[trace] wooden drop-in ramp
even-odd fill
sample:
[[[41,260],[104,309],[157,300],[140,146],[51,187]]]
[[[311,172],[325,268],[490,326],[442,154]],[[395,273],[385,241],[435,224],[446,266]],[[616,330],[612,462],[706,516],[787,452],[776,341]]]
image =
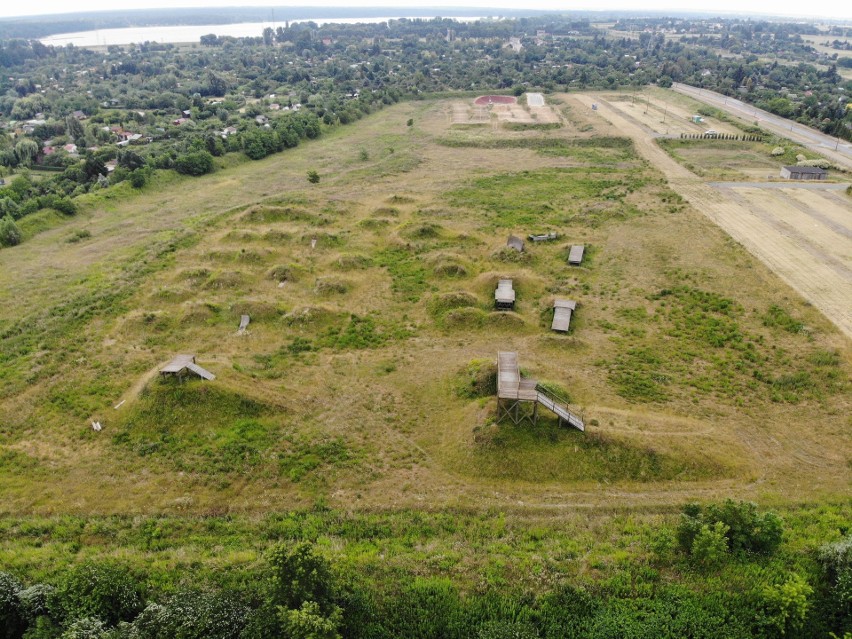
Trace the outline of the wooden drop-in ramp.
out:
[[[537,406],[540,405],[554,413],[560,420],[581,431],[585,430],[583,419],[571,411],[561,399],[539,386],[535,380],[522,379],[520,375],[517,352],[498,352],[498,373],[497,382],[498,420],[504,415],[509,416],[516,425],[526,418],[535,423],[537,416]],[[534,411],[532,416],[520,414],[519,406],[520,402],[534,402]],[[507,399],[506,404],[500,402]]]

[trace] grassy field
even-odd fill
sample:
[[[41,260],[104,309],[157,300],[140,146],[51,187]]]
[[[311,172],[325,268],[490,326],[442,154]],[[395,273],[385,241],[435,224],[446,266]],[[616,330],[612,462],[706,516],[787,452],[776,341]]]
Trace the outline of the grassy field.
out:
[[[772,139],[764,142],[706,139],[693,140],[685,139],[662,139],[657,142],[677,161],[694,173],[709,180],[726,181],[762,181],[779,179],[779,167],[797,164],[797,156],[803,156],[808,159],[818,159],[819,155],[809,150],[785,140]],[[832,171],[831,178],[843,181],[849,179],[848,175],[838,171]],[[782,148],[783,153],[779,155],[772,155],[773,150]]]
[[[98,195],[74,220],[50,222],[21,246],[0,252],[0,482],[8,539],[43,516],[97,517],[177,517],[223,515],[247,518],[321,505],[354,513],[498,509],[551,530],[583,508],[605,527],[616,507],[649,519],[687,500],[734,496],[785,507],[843,496],[851,480],[849,341],[737,244],[681,199],[614,128],[596,120],[545,132],[451,127],[441,101],[400,104],[297,149],[254,163],[237,163],[208,177],[154,181],[141,195],[120,189]],[[560,428],[547,416],[534,428],[495,423],[495,403],[487,378],[497,350],[517,350],[524,373],[561,388],[589,425],[586,434]],[[173,384],[157,380],[156,369],[178,353],[191,353],[218,378],[212,383]],[[549,332],[553,298],[574,298],[579,304],[568,336]],[[514,313],[493,312],[493,288],[503,276],[513,277],[519,300]],[[505,250],[506,236],[558,231],[559,239],[519,254]],[[587,259],[579,269],[566,266],[567,247],[576,241],[587,244]],[[241,313],[252,317],[247,335],[236,334]],[[584,112],[572,96],[562,96],[566,111]],[[48,551],[28,562],[32,570],[50,560]],[[318,185],[305,180],[311,168],[322,176]],[[89,427],[93,418],[105,426],[98,434]]]

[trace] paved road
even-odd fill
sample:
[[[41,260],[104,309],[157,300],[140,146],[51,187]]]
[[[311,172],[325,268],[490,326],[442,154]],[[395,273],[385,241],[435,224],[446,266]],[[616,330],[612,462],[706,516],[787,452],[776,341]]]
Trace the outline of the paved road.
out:
[[[852,144],[824,134],[819,131],[757,108],[740,100],[707,90],[675,82],[671,88],[676,91],[720,109],[751,123],[756,120],[762,128],[797,142],[852,170]]]

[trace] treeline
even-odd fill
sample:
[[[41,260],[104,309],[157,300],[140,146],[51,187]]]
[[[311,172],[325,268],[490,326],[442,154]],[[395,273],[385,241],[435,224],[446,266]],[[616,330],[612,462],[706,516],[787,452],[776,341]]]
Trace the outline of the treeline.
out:
[[[718,504],[686,506],[673,534],[662,531],[654,541],[654,561],[626,564],[609,580],[544,583],[534,590],[521,589],[506,580],[486,578],[462,589],[451,578],[430,576],[376,579],[345,560],[330,561],[316,546],[298,540],[278,545],[267,552],[262,562],[242,574],[223,576],[219,583],[193,583],[189,578],[176,588],[159,588],[142,567],[111,560],[87,560],[59,572],[51,581],[27,584],[8,573],[0,573],[0,631],[6,639],[505,639],[719,638],[843,637],[852,631],[852,536],[821,547],[804,563],[780,552],[785,524],[775,513],[759,511],[753,504],[728,500]],[[672,579],[672,567],[680,570],[680,579]]]

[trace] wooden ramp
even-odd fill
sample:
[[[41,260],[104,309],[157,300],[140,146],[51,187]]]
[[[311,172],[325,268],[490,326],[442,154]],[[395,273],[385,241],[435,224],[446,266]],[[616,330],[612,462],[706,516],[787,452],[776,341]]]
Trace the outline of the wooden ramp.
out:
[[[241,315],[241,319],[238,331],[241,334],[245,333],[248,326],[250,322],[250,318],[249,315]]]
[[[551,329],[555,331],[564,332],[568,332],[570,325],[572,314],[576,307],[576,302],[570,300],[556,299],[554,302],[554,314]]]
[[[187,370],[191,371],[200,377],[205,380],[211,381],[215,379],[215,375],[203,368],[194,363],[191,363],[186,366]]]
[[[568,263],[572,265],[578,265],[582,262],[584,254],[585,246],[583,245],[572,245],[569,250]]]
[[[558,238],[558,234],[554,232],[551,232],[546,234],[538,234],[540,235],[530,234],[528,237],[529,240],[533,242],[541,242],[545,241],[554,240]]]
[[[561,423],[564,422],[577,429],[584,432],[585,428],[583,419],[579,416],[569,410],[567,406],[555,396],[540,387],[537,387],[537,395],[536,402],[557,415]]]
[[[521,252],[524,250],[524,244],[523,240],[513,235],[510,235],[507,240],[507,246]]]
[[[537,421],[537,409],[540,405],[557,415],[560,424],[565,423],[582,431],[585,431],[583,419],[571,411],[563,400],[538,385],[535,380],[523,379],[520,374],[517,352],[498,352],[497,398],[498,412],[498,420],[507,415],[516,425],[527,419],[534,425]],[[521,403],[532,403],[532,412],[521,410]]]
[[[504,310],[510,310],[514,308],[515,300],[516,296],[513,287],[513,281],[510,279],[500,279],[497,287],[495,291],[495,304],[497,309]]]

